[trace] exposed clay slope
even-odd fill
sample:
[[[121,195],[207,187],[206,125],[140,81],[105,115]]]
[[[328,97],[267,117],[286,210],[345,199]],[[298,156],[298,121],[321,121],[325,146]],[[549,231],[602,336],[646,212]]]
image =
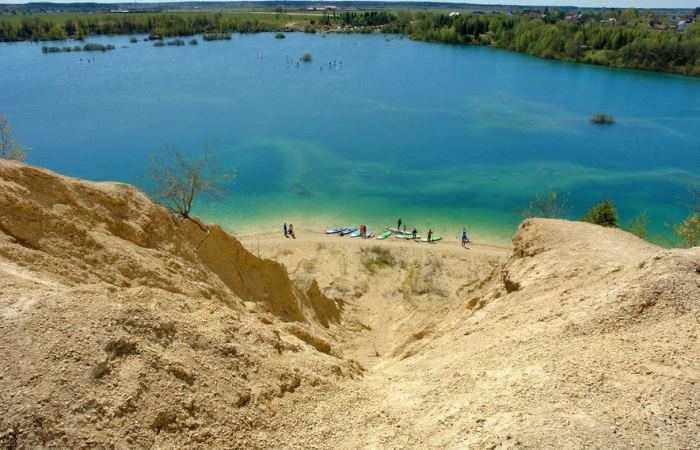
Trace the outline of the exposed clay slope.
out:
[[[267,310],[287,321],[303,321],[307,318],[312,318],[327,327],[330,321],[337,323],[340,317],[340,310],[337,304],[320,293],[312,283],[308,292],[304,292],[291,281],[284,266],[272,260],[258,258],[247,250],[234,238],[226,233],[217,225],[208,225],[208,232],[204,232],[200,227],[189,220],[180,225],[185,235],[197,250],[197,254],[207,267],[219,277],[236,295],[245,300],[262,303]]]
[[[338,320],[338,308],[316,306],[331,301],[314,293],[311,299],[290,282],[282,265],[259,260],[214,226],[208,243],[196,249],[188,225],[182,227],[134,187],[119,184],[83,182],[22,164],[0,161],[0,354],[4,355],[0,364],[0,447],[26,447],[48,444],[66,448],[123,447],[238,447],[265,446],[265,436],[256,435],[255,429],[273,417],[278,404],[303,391],[361,374],[358,364],[338,358],[316,321]],[[266,311],[291,313],[283,320],[295,320],[293,329]],[[255,302],[254,315],[239,297]],[[254,277],[245,273],[245,266],[252,266]]]

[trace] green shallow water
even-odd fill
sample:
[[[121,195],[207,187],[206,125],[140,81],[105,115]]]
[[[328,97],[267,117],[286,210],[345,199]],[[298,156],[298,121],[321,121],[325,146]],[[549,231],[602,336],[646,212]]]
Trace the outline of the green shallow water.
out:
[[[8,114],[18,139],[33,146],[30,162],[82,178],[143,183],[151,154],[169,143],[196,155],[203,140],[216,141],[223,166],[237,169],[238,175],[225,199],[197,204],[199,214],[235,232],[271,231],[290,221],[298,228],[324,229],[329,226],[366,223],[375,229],[394,224],[398,217],[422,230],[430,226],[449,239],[467,224],[476,240],[508,240],[520,219],[515,211],[526,206],[529,196],[552,187],[570,193],[576,218],[607,195],[617,204],[624,225],[644,209],[649,211],[651,233],[670,238],[669,224],[681,220],[687,212],[677,202],[685,194],[688,181],[700,176],[700,81],[681,77],[609,69],[542,60],[500,50],[421,43],[390,36],[288,34],[285,40],[274,39],[272,34],[236,35],[232,41],[202,42],[196,47],[156,48],[148,43],[128,44],[128,37],[90,39],[117,45],[114,52],[95,54],[42,54],[38,46],[27,43],[0,45],[0,56],[8,70],[0,71],[0,111]],[[593,126],[587,119],[598,111],[614,115],[618,122],[612,127]],[[305,51],[314,55],[314,62],[297,66],[296,59]]]

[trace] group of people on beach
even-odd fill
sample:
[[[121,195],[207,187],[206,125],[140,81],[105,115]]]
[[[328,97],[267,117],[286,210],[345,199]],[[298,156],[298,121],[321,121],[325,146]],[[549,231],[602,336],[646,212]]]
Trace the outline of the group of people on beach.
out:
[[[397,230],[401,231],[404,235],[409,234],[406,230],[406,226],[403,222],[401,218],[399,218],[397,222]],[[414,241],[417,237],[418,230],[414,227],[410,233],[411,234]],[[430,242],[432,235],[432,229],[430,229],[428,235],[428,242]],[[403,227],[402,229],[402,225],[403,223]]]
[[[461,237],[462,247],[466,248],[467,244],[471,242],[468,236],[466,227],[464,225],[460,233]],[[397,222],[397,230],[402,231],[404,235],[407,234],[406,226],[400,217]],[[433,232],[432,228],[429,228],[427,236],[427,242],[432,244]],[[412,238],[414,241],[417,237],[418,230],[414,227],[411,232]]]
[[[290,223],[288,226],[286,222],[285,222],[283,226],[283,230],[285,238],[293,237],[291,238],[296,239],[295,233],[294,232],[294,228],[293,224]]]
[[[293,224],[290,223],[289,225],[285,222],[283,226],[283,231],[286,238],[290,238],[296,239],[296,237]],[[466,227],[463,226],[460,232],[462,247],[466,248],[470,241]],[[406,227],[401,218],[399,218],[397,222],[397,230],[402,230],[404,234],[408,234],[406,231]],[[360,237],[367,237],[367,226],[363,224],[357,228],[360,232]],[[427,242],[431,244],[433,236],[433,230],[430,228],[427,235]],[[413,240],[417,239],[418,230],[414,227],[410,233]]]

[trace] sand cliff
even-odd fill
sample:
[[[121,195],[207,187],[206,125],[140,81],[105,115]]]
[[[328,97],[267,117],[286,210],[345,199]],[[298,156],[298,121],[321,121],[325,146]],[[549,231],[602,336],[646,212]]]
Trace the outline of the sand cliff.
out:
[[[529,219],[520,226],[510,249],[478,244],[466,251],[450,241],[434,245],[392,241],[377,242],[330,237],[301,230],[298,241],[271,234],[236,239],[212,224],[207,234],[191,221],[177,222],[134,187],[122,184],[85,182],[19,163],[0,161],[0,392],[0,446],[10,448],[45,446],[68,448],[218,447],[223,448],[540,448],[544,447],[697,448],[700,443],[700,348],[699,343],[700,249],[664,250],[622,231],[567,221]],[[390,254],[388,265],[373,269],[367,262],[378,244]],[[246,249],[254,244],[261,258]]]

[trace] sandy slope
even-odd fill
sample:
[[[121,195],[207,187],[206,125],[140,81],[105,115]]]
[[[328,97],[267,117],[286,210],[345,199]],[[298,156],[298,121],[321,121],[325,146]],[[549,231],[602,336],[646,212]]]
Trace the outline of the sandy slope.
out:
[[[700,401],[700,347],[697,342],[700,292],[700,249],[667,251],[643,242],[628,233],[581,223],[538,220],[525,222],[518,231],[512,253],[503,267],[504,250],[474,245],[469,252],[454,243],[425,248],[413,242],[390,246],[407,266],[434,267],[433,257],[443,260],[438,277],[443,293],[404,297],[395,291],[405,270],[390,270],[369,276],[356,267],[343,277],[336,272],[318,278],[328,287],[345,280],[357,287],[369,278],[370,291],[351,301],[344,320],[366,323],[370,329],[357,328],[344,342],[349,352],[371,369],[362,379],[347,382],[341,391],[315,391],[286,411],[284,434],[268,429],[275,445],[298,447],[415,447],[448,448],[541,447],[697,448]],[[344,242],[316,234],[297,244],[278,239],[260,239],[261,254],[279,259],[291,268],[310,255],[332,265],[338,254],[355,254],[369,242]],[[249,247],[258,247],[257,238],[244,240]],[[382,357],[373,357],[374,343]]]
[[[192,222],[176,223],[133,187],[111,183],[86,183],[20,164],[0,161],[0,400],[0,447],[22,448],[44,445],[61,447],[382,448],[540,448],[544,447],[697,448],[700,444],[700,349],[699,345],[700,249],[666,251],[624,233],[587,224],[533,219],[521,225],[511,248],[476,244],[465,250],[454,241],[435,244],[341,238],[300,230],[297,241],[275,234],[242,237],[241,244],[214,225],[207,236]],[[390,263],[368,271],[368,261],[379,253]]]

